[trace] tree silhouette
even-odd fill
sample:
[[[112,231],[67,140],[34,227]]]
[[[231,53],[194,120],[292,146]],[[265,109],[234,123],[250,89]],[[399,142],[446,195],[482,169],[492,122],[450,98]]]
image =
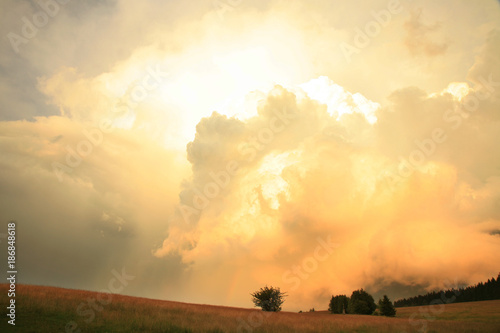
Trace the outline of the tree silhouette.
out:
[[[351,314],[366,314],[370,315],[376,310],[376,305],[372,296],[362,289],[353,291],[353,292],[350,298],[348,308],[348,312]]]
[[[379,310],[381,315],[390,317],[394,317],[396,313],[396,311],[392,303],[387,296],[388,295],[384,295],[383,298],[384,299],[379,300]]]
[[[329,304],[329,309],[328,309],[331,313],[336,314],[348,313],[348,304],[349,298],[345,295],[339,295],[335,296],[332,296],[332,297]]]
[[[261,307],[263,311],[269,311],[276,312],[281,311],[281,306],[284,302],[284,298],[287,296],[286,293],[280,291],[280,288],[276,288],[270,287],[265,286],[264,288],[260,288],[260,290],[253,293],[250,295],[254,298],[252,300],[255,306]]]
[[[500,299],[500,273],[496,279],[494,278],[488,279],[486,283],[481,282],[475,285],[457,288],[453,288],[446,290],[430,292],[424,295],[420,295],[408,298],[409,299],[401,299],[394,302],[394,307],[418,306],[431,304],[432,302],[453,303],[477,301]]]

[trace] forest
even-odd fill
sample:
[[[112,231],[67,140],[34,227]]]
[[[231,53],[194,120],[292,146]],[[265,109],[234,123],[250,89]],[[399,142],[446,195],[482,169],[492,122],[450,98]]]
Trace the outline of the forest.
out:
[[[447,303],[454,303],[478,301],[491,300],[500,299],[500,272],[498,276],[499,277],[490,279],[486,282],[481,282],[475,285],[456,289],[453,288],[446,290],[430,292],[424,295],[420,295],[408,298],[400,299],[394,302],[394,307],[402,307],[417,306]]]

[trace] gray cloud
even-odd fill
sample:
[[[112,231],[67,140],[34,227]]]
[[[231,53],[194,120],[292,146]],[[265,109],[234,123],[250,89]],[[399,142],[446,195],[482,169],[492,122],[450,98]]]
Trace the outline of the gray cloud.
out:
[[[323,309],[331,292],[346,293],[363,286],[395,298],[442,286],[446,279],[473,284],[498,272],[498,252],[500,159],[496,153],[500,132],[498,123],[500,67],[497,3],[488,2],[482,7],[467,3],[457,5],[460,20],[431,1],[422,3],[423,12],[442,18],[440,25],[427,23],[417,11],[407,22],[407,41],[399,30],[408,16],[394,17],[392,23],[361,53],[352,67],[338,53],[338,43],[371,20],[371,11],[383,9],[387,2],[336,4],[330,1],[292,5],[282,2],[244,2],[220,17],[207,2],[158,2],[95,1],[82,3],[71,1],[16,54],[5,37],[0,59],[0,169],[0,220],[18,220],[20,282],[96,290],[105,289],[111,270],[124,268],[136,278],[125,293],[149,297],[216,304],[251,306],[248,293],[267,283],[292,288],[282,275],[314,255],[320,236],[340,245],[297,287],[286,306],[292,309],[306,304]],[[138,86],[150,66],[159,64],[172,75],[126,115],[114,113],[114,107]],[[59,178],[54,172],[53,163],[67,164],[68,147],[76,151],[105,117],[116,122],[77,167],[71,167]],[[0,4],[2,36],[21,30],[23,16],[30,17],[40,9],[34,2],[4,1]],[[273,72],[274,89],[249,93],[231,114],[214,96],[240,98],[231,88],[267,78],[267,72]],[[405,163],[438,128],[446,136],[411,173],[394,181]],[[326,75],[342,88],[318,79],[325,94],[314,99],[295,86],[321,75]],[[375,125],[368,121],[354,91],[380,104]],[[213,182],[220,188],[199,210],[192,201]],[[433,58],[429,68],[419,66],[419,57],[407,58],[408,51]],[[337,119],[339,112],[321,98],[337,101],[350,110]],[[190,207],[188,222],[179,207]]]
[[[423,55],[433,57],[445,53],[449,46],[447,42],[437,42],[431,37],[432,33],[438,31],[440,27],[440,23],[430,24],[426,24],[422,22],[422,9],[421,9],[412,12],[409,20],[405,22],[404,26],[407,32],[405,43],[409,51],[413,55]]]

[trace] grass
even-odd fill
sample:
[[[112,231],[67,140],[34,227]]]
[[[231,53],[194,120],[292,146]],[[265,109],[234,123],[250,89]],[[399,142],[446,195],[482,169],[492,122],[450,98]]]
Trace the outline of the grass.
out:
[[[275,313],[266,313],[259,310],[183,303],[117,295],[112,295],[107,304],[91,303],[101,296],[96,292],[26,285],[16,285],[16,324],[15,328],[8,324],[5,312],[0,323],[0,332],[49,332],[53,333],[66,332],[98,332],[204,332],[208,333],[241,332],[378,332],[500,332],[500,301],[490,301],[452,304],[430,307],[399,308],[396,318],[356,315],[332,315],[325,311],[298,313],[285,312]],[[7,284],[0,284],[1,306],[4,310],[7,305]],[[105,302],[108,297],[101,297]],[[73,324],[76,329],[71,330]]]
[[[397,308],[397,318],[406,318],[414,323],[414,325],[419,327],[423,325],[416,322],[435,322],[431,327],[439,327],[441,322],[445,322],[450,321],[464,323],[464,322],[475,323],[491,327],[496,332],[500,332],[500,300],[494,300],[490,301],[470,302],[439,305]]]

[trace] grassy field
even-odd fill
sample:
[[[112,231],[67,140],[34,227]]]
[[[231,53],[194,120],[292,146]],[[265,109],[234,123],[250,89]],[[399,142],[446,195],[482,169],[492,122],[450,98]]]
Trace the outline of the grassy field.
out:
[[[397,318],[355,315],[332,315],[324,311],[309,313],[294,313],[288,312],[266,313],[256,309],[247,309],[182,303],[124,296],[48,287],[17,285],[16,296],[16,327],[9,325],[5,314],[7,303],[7,284],[0,284],[1,306],[4,309],[0,326],[0,332],[204,332],[358,332],[500,332],[500,301],[492,301],[450,304],[445,306],[398,308]]]

